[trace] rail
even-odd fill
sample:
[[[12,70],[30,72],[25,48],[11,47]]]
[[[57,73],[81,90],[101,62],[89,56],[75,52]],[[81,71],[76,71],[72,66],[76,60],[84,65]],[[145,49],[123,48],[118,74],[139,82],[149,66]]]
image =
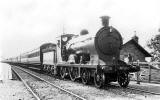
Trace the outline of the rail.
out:
[[[14,66],[17,68],[35,77],[53,86],[69,94],[74,96],[75,97],[80,99],[81,100],[86,100],[86,99],[74,93],[64,89],[65,88],[63,88],[52,83],[42,78],[40,78],[40,77],[33,74],[24,70],[21,68]]]
[[[30,91],[35,98],[37,100],[41,100],[33,91],[29,86],[18,73],[12,68],[12,69],[20,79],[26,87],[28,91]]]

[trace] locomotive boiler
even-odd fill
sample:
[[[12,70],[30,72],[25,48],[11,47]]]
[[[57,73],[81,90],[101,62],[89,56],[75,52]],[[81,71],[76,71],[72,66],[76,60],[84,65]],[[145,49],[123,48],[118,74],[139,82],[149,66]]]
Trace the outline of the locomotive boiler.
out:
[[[122,42],[122,38],[120,34],[115,28],[107,26],[105,26],[99,30],[95,36],[93,35],[88,34],[82,35],[78,37],[74,38],[67,43],[67,51],[72,51],[71,54],[75,54],[79,61],[76,62],[78,62],[91,64],[108,65],[117,65],[118,63],[120,52],[121,47],[123,43]],[[71,60],[70,58],[69,60]],[[79,57],[80,56],[82,57]]]

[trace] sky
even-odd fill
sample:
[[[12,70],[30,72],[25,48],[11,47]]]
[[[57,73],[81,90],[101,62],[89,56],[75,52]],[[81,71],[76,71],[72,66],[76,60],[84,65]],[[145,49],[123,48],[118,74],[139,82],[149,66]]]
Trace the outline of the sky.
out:
[[[139,38],[139,42],[141,46],[146,48],[147,41],[160,32],[157,31],[160,27],[160,0],[0,0],[0,56],[4,58],[12,57],[17,56],[27,51],[37,48],[42,44],[47,42],[51,42],[56,43],[56,37],[63,33],[79,34],[82,29],[87,29],[89,32],[89,34],[95,34],[102,27],[101,24],[100,16],[107,15],[111,17],[110,21],[110,25],[116,28],[121,34],[124,40],[124,42],[129,40],[134,35],[136,30],[136,34]]]

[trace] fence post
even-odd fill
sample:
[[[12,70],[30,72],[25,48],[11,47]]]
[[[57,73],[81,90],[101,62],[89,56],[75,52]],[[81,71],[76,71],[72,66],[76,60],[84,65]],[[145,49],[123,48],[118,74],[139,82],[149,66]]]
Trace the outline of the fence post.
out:
[[[151,78],[151,65],[149,65],[149,72],[148,81],[150,84]]]
[[[137,73],[137,84],[140,84],[140,75],[139,71],[135,73]],[[139,60],[137,60],[137,66],[139,66]]]

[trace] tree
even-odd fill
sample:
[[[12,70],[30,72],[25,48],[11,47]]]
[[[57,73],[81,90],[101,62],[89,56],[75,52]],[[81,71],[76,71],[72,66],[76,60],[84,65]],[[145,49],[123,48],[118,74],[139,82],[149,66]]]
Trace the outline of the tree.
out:
[[[151,38],[152,39],[148,41],[147,46],[153,51],[151,53],[153,57],[152,56],[152,61],[160,61],[160,34],[157,34],[155,37]]]

